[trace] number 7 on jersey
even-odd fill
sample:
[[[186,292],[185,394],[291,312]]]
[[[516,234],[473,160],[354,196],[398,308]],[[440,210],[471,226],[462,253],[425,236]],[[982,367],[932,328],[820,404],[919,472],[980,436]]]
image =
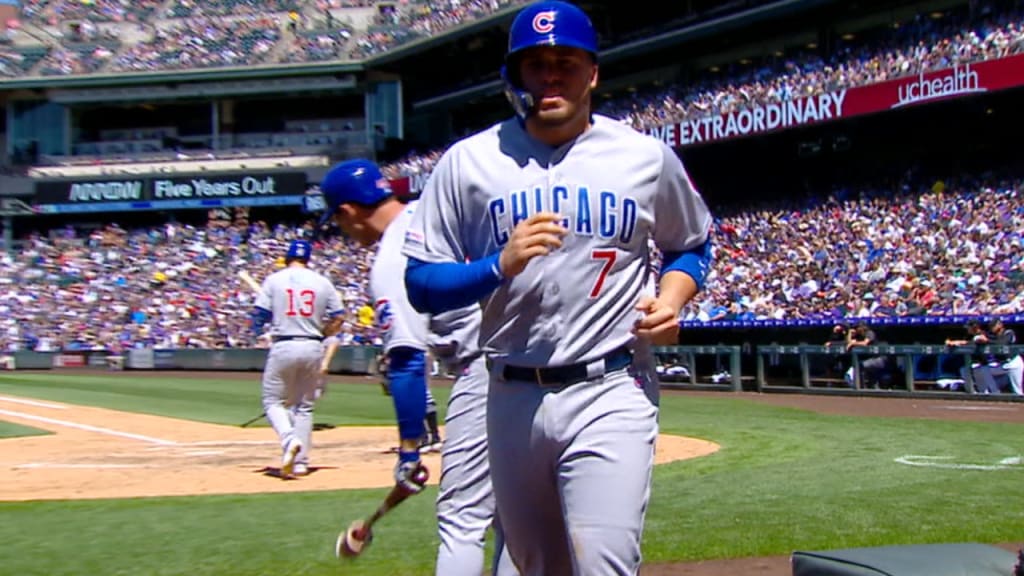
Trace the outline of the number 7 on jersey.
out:
[[[611,270],[616,260],[617,256],[616,250],[611,249],[600,250],[596,249],[592,251],[591,258],[593,260],[603,261],[602,267],[589,295],[591,299],[596,298],[599,294],[607,276]]]

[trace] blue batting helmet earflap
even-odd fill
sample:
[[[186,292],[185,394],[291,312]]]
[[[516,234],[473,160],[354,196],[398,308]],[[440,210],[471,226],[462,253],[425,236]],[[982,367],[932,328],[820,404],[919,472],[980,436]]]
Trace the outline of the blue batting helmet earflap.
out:
[[[310,260],[312,249],[310,242],[303,240],[292,240],[290,243],[285,256],[286,259],[297,259],[306,261]]]
[[[563,46],[581,49],[589,53],[596,61],[598,50],[597,34],[589,17],[579,8],[572,4],[557,0],[545,0],[528,6],[518,13],[511,25],[505,63],[501,70],[501,75],[505,85],[505,94],[517,115],[524,119],[532,110],[535,103],[533,96],[522,88],[518,75],[518,54],[529,48],[541,46]]]
[[[392,196],[392,191],[389,183],[375,163],[366,159],[354,159],[338,163],[326,174],[321,184],[321,189],[324,199],[325,209],[320,221],[321,225],[327,223],[334,215],[342,204],[351,203],[366,206],[373,206]]]

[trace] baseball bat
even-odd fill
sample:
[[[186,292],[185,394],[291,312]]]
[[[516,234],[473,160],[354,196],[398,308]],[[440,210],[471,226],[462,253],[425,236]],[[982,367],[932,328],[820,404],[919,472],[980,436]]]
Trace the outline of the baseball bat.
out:
[[[243,428],[244,428],[255,422],[260,419],[265,417],[266,415],[266,411],[262,412],[257,416],[252,418],[244,423],[239,426]]]
[[[248,271],[243,269],[238,272],[239,278],[244,282],[255,292],[259,293],[261,290],[261,286],[252,276]]]
[[[339,533],[336,541],[335,554],[337,558],[353,558],[359,556],[371,542],[373,538],[372,527],[382,517],[405,500],[414,493],[402,485],[396,485],[391,490],[377,509],[369,517],[352,522],[347,529]],[[413,477],[413,481],[420,486],[425,485],[429,477],[429,472],[426,467],[421,465]]]

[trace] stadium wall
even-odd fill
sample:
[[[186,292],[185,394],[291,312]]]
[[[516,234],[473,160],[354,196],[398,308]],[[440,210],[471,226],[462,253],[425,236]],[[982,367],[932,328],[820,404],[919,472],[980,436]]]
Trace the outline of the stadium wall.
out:
[[[14,370],[91,369],[221,371],[263,371],[267,353],[267,349],[158,349],[146,348],[128,350],[123,355],[105,350],[48,352],[16,351],[4,356],[1,365]],[[344,374],[370,374],[376,372],[376,359],[379,349],[373,346],[348,346],[339,348],[330,365],[330,372]]]

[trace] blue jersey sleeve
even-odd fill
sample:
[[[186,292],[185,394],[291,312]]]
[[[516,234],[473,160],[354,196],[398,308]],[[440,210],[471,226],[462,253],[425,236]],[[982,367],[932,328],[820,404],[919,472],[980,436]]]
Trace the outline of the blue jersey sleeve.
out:
[[[711,248],[712,244],[710,234],[705,242],[690,250],[679,252],[664,252],[661,274],[670,271],[679,271],[687,274],[693,278],[699,290],[703,288],[704,282],[709,271],[712,258]]]
[[[405,274],[405,283],[410,303],[420,313],[437,314],[475,304],[495,290],[503,280],[498,263],[500,251],[487,257],[473,262],[465,263],[452,262],[428,263],[413,258],[409,258]]]
[[[426,397],[427,375],[424,351],[406,347],[398,347],[388,351],[388,376],[389,384],[398,422],[400,438],[404,440],[413,440],[421,438],[425,433],[424,419],[426,414]]]
[[[265,324],[272,319],[272,315],[271,311],[265,309],[257,306],[252,311],[250,326],[253,333],[257,336],[262,334]]]

